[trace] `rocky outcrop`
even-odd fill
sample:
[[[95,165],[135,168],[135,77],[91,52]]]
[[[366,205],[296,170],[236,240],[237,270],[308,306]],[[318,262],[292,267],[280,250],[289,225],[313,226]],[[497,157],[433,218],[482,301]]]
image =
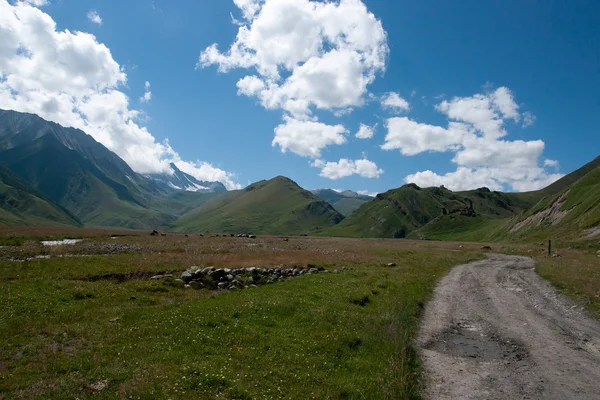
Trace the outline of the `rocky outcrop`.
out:
[[[179,280],[182,281],[186,288],[215,290],[222,289],[232,290],[256,287],[260,285],[269,284],[295,277],[323,272],[328,272],[323,268],[310,265],[304,268],[286,268],[282,267],[262,268],[255,267],[234,269],[209,267],[203,268],[192,266],[182,273]],[[167,276],[161,275],[157,275],[150,278],[152,280],[161,280]]]

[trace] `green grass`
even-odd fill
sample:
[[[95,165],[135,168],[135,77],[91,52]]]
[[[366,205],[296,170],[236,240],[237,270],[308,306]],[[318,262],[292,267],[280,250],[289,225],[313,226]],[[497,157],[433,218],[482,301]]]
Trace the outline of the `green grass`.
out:
[[[498,220],[512,215],[530,205],[525,201],[503,193],[481,189],[465,192],[453,192],[444,188],[420,188],[412,183],[376,196],[374,200],[363,205],[351,214],[339,224],[323,231],[322,235],[349,237],[381,237],[392,238],[415,237],[433,239],[449,236],[453,232],[464,232],[476,224],[478,229],[484,220]],[[470,201],[477,216],[470,219],[459,215],[470,207]],[[451,215],[443,217],[443,209]]]
[[[317,231],[333,225],[344,218],[329,205],[287,178],[278,177],[268,181],[257,182],[240,191],[225,193],[206,203],[197,209],[187,213],[169,227],[172,231],[181,232],[205,232],[271,234],[291,235],[298,234],[306,234],[312,231]]]
[[[422,385],[420,362],[412,343],[424,302],[431,296],[435,283],[453,266],[479,257],[473,253],[448,251],[452,246],[414,242],[316,239],[293,239],[286,243],[276,239],[259,238],[264,248],[246,247],[247,241],[234,239],[187,240],[181,237],[151,238],[122,238],[124,243],[146,244],[149,250],[131,254],[77,258],[56,258],[19,263],[0,261],[0,393],[7,398],[135,398],[246,399],[257,398],[376,399],[419,398]],[[349,270],[305,276],[266,286],[235,292],[214,292],[185,289],[172,282],[140,280],[156,272],[179,272],[189,265],[266,265],[275,258],[287,265],[319,264],[331,270],[345,266]],[[109,388],[95,393],[88,385],[106,379]],[[208,254],[207,249],[228,249],[227,254]],[[117,274],[126,274],[133,278],[118,284]],[[77,245],[51,253],[76,252]],[[382,266],[392,261],[399,265],[393,269]]]
[[[600,225],[600,166],[589,172],[559,193],[545,197],[529,210],[513,218],[495,233],[495,237],[499,239],[536,241],[557,238],[575,240],[586,236],[586,230]],[[560,209],[569,213],[559,222],[553,225],[547,222],[536,224],[529,224],[511,233],[511,229],[518,223],[524,221],[536,214],[545,210],[561,199],[565,202]]]
[[[497,230],[506,223],[506,219],[493,219],[480,216],[474,217],[456,215],[454,216],[441,216],[419,229],[410,234],[408,238],[421,238],[437,240],[469,241],[473,242],[492,241]]]
[[[563,294],[569,296],[579,304],[589,310],[596,318],[600,319],[600,243],[599,239],[574,241],[560,240],[553,240],[553,253],[559,257],[547,257],[547,242],[513,245],[509,246],[510,252],[534,258],[536,263],[535,270],[540,276],[548,281]]]
[[[24,225],[35,226],[39,225],[60,226],[79,226],[80,222],[72,215],[67,211],[54,203],[47,197],[32,187],[24,183],[8,170],[0,166],[0,224],[13,226],[18,225]]]

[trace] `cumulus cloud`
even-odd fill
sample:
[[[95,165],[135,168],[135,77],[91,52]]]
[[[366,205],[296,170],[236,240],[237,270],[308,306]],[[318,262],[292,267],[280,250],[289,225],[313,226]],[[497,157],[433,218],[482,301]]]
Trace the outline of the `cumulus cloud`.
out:
[[[378,168],[375,163],[365,158],[357,160],[351,160],[343,158],[336,162],[327,162],[320,160],[315,160],[311,165],[314,167],[321,168],[320,176],[330,179],[335,180],[354,175],[358,175],[367,178],[379,178],[379,176],[385,172],[382,169]]]
[[[404,99],[396,92],[389,92],[381,97],[380,101],[383,108],[391,110],[394,112],[399,112],[406,111],[410,110],[410,106],[408,102]]]
[[[544,162],[544,166],[547,167],[552,167],[557,168],[559,167],[559,163],[557,160],[547,159]]]
[[[364,104],[368,85],[372,83],[378,74],[384,71],[388,49],[386,35],[381,23],[360,0],[322,1],[298,0],[233,0],[241,12],[237,36],[227,51],[221,52],[216,42],[201,52],[197,66],[201,69],[215,64],[223,74],[237,68],[253,71],[237,82],[238,95],[256,97],[264,108],[283,110],[287,123],[275,129],[276,136],[273,143],[281,145],[282,152],[293,148],[300,149],[297,154],[315,156],[323,147],[323,143],[340,144],[340,132],[345,130],[338,125],[333,136],[331,129],[321,129],[323,125],[300,124],[299,120],[320,124],[314,114],[315,110],[331,111],[336,116],[341,116]],[[311,127],[309,137],[304,136],[301,131],[292,134],[291,127],[303,128]],[[308,151],[309,147],[317,149]]]
[[[152,94],[151,89],[150,91],[151,86],[150,82],[146,81],[144,86],[145,90],[144,95],[139,98],[141,99],[139,99],[141,103],[145,103],[149,102],[152,98]]]
[[[561,178],[563,174],[551,173],[545,169],[553,165],[551,160],[540,165],[540,159],[543,153],[545,144],[540,140],[527,141],[517,140],[512,141],[503,139],[508,133],[505,125],[508,120],[518,122],[532,117],[532,114],[521,113],[512,93],[508,88],[502,87],[488,93],[442,101],[435,108],[450,119],[447,127],[436,126],[417,122],[404,117],[387,119],[386,126],[388,131],[382,149],[387,150],[398,150],[405,155],[414,155],[425,152],[455,152],[452,160],[457,166],[457,170],[441,175],[429,170],[415,173],[406,177],[405,182],[413,182],[421,186],[433,186],[444,185],[453,190],[464,190],[484,186],[494,190],[502,190],[506,186],[515,191],[537,190]]]
[[[96,10],[92,10],[88,12],[87,17],[90,21],[96,24],[101,25],[102,25],[103,22],[101,17],[97,11]]]
[[[40,7],[40,6],[44,6],[49,4],[49,1],[47,0],[24,0],[24,3],[31,4],[29,5]]]
[[[464,137],[469,132],[468,127],[460,123],[454,123],[450,124],[449,128],[445,128],[416,122],[405,117],[389,118],[385,123],[388,131],[385,139],[385,143],[380,147],[385,150],[389,150],[398,149],[404,155],[415,155],[427,151],[435,151],[442,152],[458,148]]]
[[[485,136],[491,138],[499,138],[505,136],[507,133],[504,128],[504,123],[506,119],[511,119],[518,123],[521,117],[518,111],[519,107],[515,102],[512,92],[507,87],[500,87],[493,92],[485,94],[479,94],[469,97],[455,97],[449,101],[445,100],[436,106],[436,109],[446,115],[451,119],[471,124],[475,129]]]
[[[373,197],[377,196],[378,193],[379,195],[379,192],[371,192],[367,190],[361,190],[357,191],[358,194]]]
[[[373,137],[375,132],[376,124],[373,126],[369,126],[362,123],[361,123],[358,131],[356,134],[356,138],[361,139],[369,139]]]
[[[340,145],[346,142],[345,136],[348,132],[343,125],[328,125],[320,122],[299,120],[292,118],[294,117],[284,116],[284,123],[275,128],[275,137],[272,142],[273,147],[278,145],[284,153],[290,151],[300,156],[307,157],[317,158],[321,156],[321,152],[327,145]]]
[[[0,0],[0,108],[33,113],[62,125],[80,128],[125,160],[138,173],[157,173],[170,171],[169,162],[179,160],[179,156],[166,141],[160,144],[141,122],[141,112],[130,107],[129,98],[123,91],[128,78],[121,67],[113,58],[109,49],[92,35],[84,32],[58,31],[52,18],[41,10],[23,2],[12,4],[5,0]],[[208,169],[200,163],[195,163],[197,178],[206,180],[215,174],[208,174],[206,179],[201,177]],[[231,188],[235,186],[231,180],[222,182]]]

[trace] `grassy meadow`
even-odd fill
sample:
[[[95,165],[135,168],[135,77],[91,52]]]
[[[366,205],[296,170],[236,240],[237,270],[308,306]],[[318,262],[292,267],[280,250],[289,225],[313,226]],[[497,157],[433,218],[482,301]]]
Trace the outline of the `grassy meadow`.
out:
[[[412,344],[424,303],[431,295],[435,284],[452,266],[480,258],[479,245],[436,242],[372,239],[290,238],[288,242],[278,237],[239,238],[172,235],[153,237],[145,233],[74,229],[70,231],[25,228],[18,230],[0,229],[0,257],[0,398],[13,399],[135,398],[144,399],[387,399],[420,398],[421,380],[419,359]],[[236,291],[193,290],[175,279],[149,280],[154,274],[173,273],[176,277],[192,265],[235,268],[248,267],[324,267],[328,272],[297,277],[273,284]],[[72,246],[41,247],[40,238],[83,237],[87,240]]]

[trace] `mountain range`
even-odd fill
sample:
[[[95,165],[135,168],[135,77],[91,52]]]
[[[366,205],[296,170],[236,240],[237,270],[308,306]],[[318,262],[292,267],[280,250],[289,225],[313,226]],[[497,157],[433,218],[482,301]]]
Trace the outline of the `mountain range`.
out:
[[[165,174],[137,174],[121,158],[81,130],[63,127],[32,114],[0,110],[0,225],[61,225],[142,229],[163,229],[180,232],[250,233],[257,234],[296,235],[304,234],[360,237],[473,240],[500,240],[509,238],[540,239],[559,233],[564,237],[576,238],[600,235],[600,157],[542,190],[523,193],[504,193],[483,188],[455,193],[443,187],[422,188],[412,183],[371,197],[354,192],[325,189],[307,191],[288,178],[280,176],[252,184],[242,190],[228,191],[222,183],[202,181],[182,171],[173,162]]]
[[[316,195],[316,196],[332,205],[338,211],[345,216],[349,215],[363,204],[372,200],[373,200],[373,197],[361,194],[348,190],[342,191],[338,191],[330,189],[318,189],[311,192]]]

